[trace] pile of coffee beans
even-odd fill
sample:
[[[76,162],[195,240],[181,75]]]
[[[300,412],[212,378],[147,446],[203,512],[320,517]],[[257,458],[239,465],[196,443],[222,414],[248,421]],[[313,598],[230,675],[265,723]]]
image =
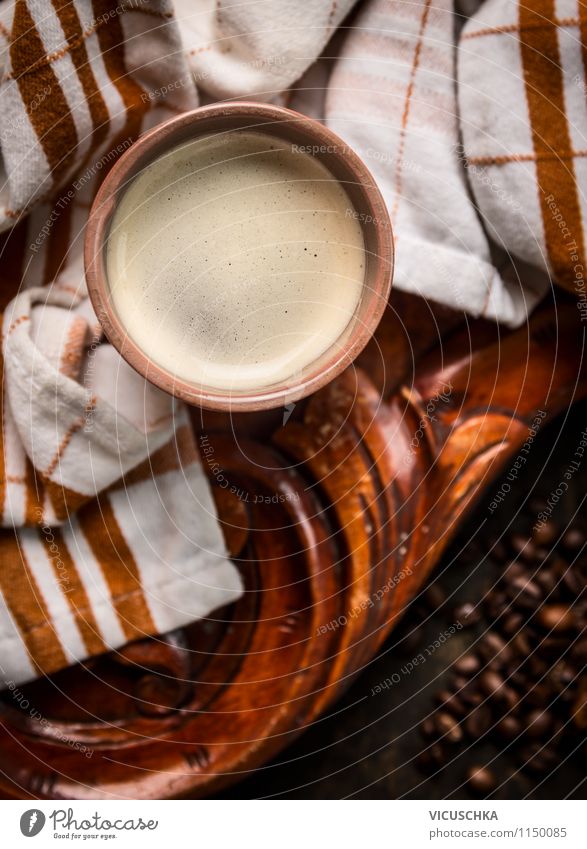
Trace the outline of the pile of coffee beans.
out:
[[[551,521],[537,524],[526,533],[512,532],[487,544],[487,554],[500,564],[498,579],[480,602],[467,602],[454,610],[454,619],[466,627],[475,626],[477,635],[468,651],[451,665],[448,685],[436,694],[436,708],[419,726],[425,743],[418,764],[428,773],[436,772],[458,752],[483,739],[510,753],[517,768],[538,779],[567,758],[587,754],[587,680],[585,674],[587,659],[587,537],[579,525],[562,530]],[[466,777],[470,790],[480,795],[489,795],[502,780],[491,765],[478,764],[470,768]],[[541,504],[534,504],[531,513],[539,515]]]

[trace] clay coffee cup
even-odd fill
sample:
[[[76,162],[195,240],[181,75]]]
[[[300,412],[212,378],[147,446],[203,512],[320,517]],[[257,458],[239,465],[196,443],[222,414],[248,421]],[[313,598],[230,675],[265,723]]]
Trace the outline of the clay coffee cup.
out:
[[[236,102],[206,106],[164,122],[145,134],[122,155],[112,168],[102,184],[91,209],[85,237],[85,266],[89,295],[107,338],[132,367],[154,385],[190,404],[213,410],[240,412],[275,408],[308,396],[332,380],[354,360],[372,336],[387,305],[393,274],[393,237],[387,209],[381,194],[365,164],[338,136],[318,122],[288,109],[260,103]],[[287,142],[321,160],[332,176],[342,184],[354,209],[353,215],[360,223],[364,242],[365,274],[360,297],[355,311],[340,337],[319,356],[289,378],[257,389],[225,390],[180,378],[152,360],[130,336],[114,306],[107,272],[106,251],[112,220],[118,204],[127,187],[142,170],[164,154],[180,145],[203,136],[218,136],[219,140],[228,133],[241,130],[259,132]]]

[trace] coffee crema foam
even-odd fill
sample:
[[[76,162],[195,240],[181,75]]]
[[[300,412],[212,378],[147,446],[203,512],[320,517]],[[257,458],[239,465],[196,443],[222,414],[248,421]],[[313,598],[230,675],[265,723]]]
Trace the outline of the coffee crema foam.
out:
[[[321,162],[283,140],[257,132],[238,131],[220,136],[208,136],[185,143],[154,161],[129,183],[114,214],[108,240],[106,263],[113,305],[127,333],[151,361],[181,379],[202,386],[235,391],[263,388],[294,376],[336,342],[357,310],[365,274],[365,253],[361,227],[346,191]]]

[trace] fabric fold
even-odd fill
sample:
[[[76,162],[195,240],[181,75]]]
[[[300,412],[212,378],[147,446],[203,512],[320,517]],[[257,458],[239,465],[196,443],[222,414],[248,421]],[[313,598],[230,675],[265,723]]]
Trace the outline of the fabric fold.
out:
[[[585,27],[587,20],[585,5],[577,0],[561,0],[557,3],[512,3],[505,0],[487,0],[466,24],[459,45],[459,99],[462,116],[463,149],[472,190],[494,241],[512,256],[527,263],[573,293],[587,312],[585,285],[587,206],[585,187],[587,180],[587,113],[585,109]]]
[[[383,194],[391,216],[396,242],[395,287],[474,315],[497,320],[513,326],[522,323],[540,295],[524,288],[519,280],[505,281],[493,265],[489,242],[481,219],[468,190],[466,169],[460,151],[459,119],[455,81],[456,67],[455,21],[452,0],[426,0],[420,4],[371,0],[363,6],[345,39],[330,79],[326,102],[326,122],[365,159]]]

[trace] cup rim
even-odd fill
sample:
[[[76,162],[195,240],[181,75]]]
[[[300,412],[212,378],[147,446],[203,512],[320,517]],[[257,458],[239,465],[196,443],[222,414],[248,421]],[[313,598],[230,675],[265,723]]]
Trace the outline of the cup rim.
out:
[[[210,410],[236,413],[271,409],[302,399],[323,387],[350,365],[370,340],[385,310],[391,289],[394,266],[394,243],[391,223],[385,202],[370,172],[359,156],[334,132],[316,120],[285,107],[251,101],[236,101],[202,106],[162,122],[139,137],[116,161],[102,183],[93,202],[86,227],[84,246],[84,262],[88,293],[100,324],[107,338],[127,363],[150,383],[191,405]],[[362,188],[368,209],[366,213],[379,223],[376,229],[377,246],[374,279],[370,284],[373,305],[347,348],[341,349],[324,368],[306,377],[293,377],[279,384],[240,393],[199,385],[178,377],[152,360],[134,341],[125,329],[111,302],[103,250],[108,227],[116,208],[116,198],[135,166],[151,161],[148,156],[168,138],[171,149],[176,134],[187,127],[197,127],[202,120],[212,118],[229,118],[233,116],[266,119],[271,126],[280,121],[284,124],[283,139],[288,139],[287,122],[293,121],[320,145],[330,146],[329,155],[344,159],[345,165]]]

